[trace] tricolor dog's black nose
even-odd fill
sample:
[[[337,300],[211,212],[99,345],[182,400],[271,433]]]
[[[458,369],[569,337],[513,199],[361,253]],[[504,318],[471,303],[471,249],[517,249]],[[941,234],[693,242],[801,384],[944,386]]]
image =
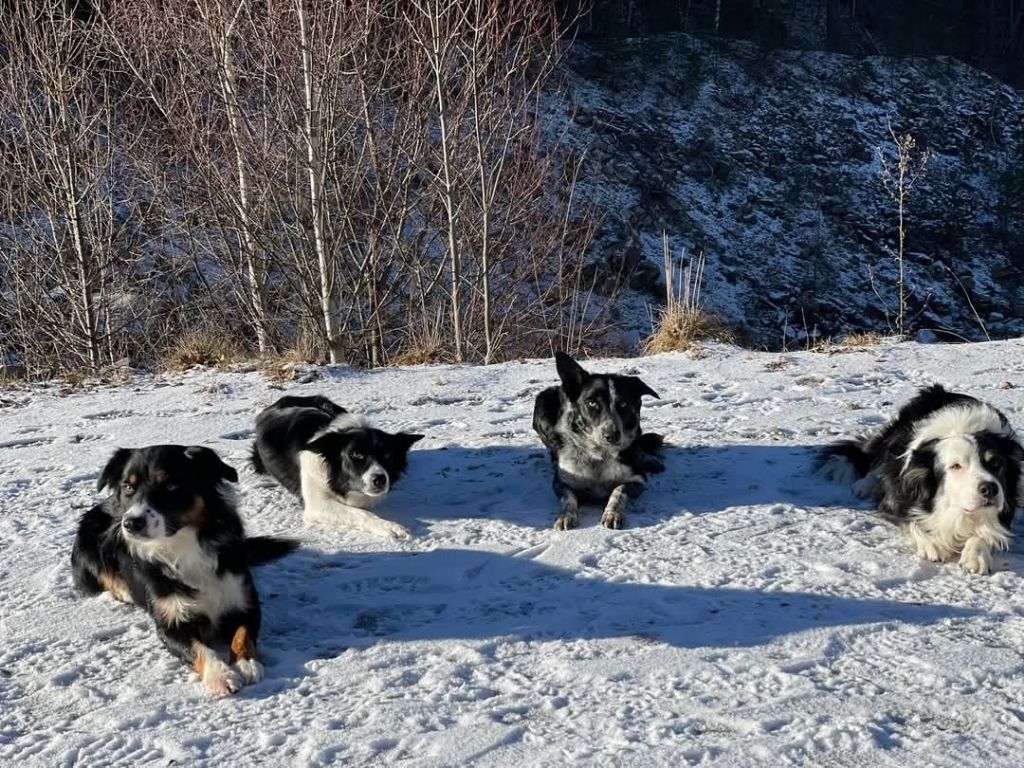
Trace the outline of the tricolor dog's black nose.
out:
[[[130,533],[140,533],[146,528],[146,520],[144,515],[139,515],[137,516],[125,517],[122,522],[122,526]]]
[[[984,481],[979,484],[978,489],[981,496],[987,500],[990,500],[996,496],[998,492],[998,487],[996,483],[991,481]]]
[[[387,476],[383,474],[374,474],[371,479],[372,485],[375,490],[381,490],[386,486],[387,482]]]
[[[606,441],[610,443],[617,443],[620,438],[620,433],[617,429],[609,427],[603,430],[603,435]]]

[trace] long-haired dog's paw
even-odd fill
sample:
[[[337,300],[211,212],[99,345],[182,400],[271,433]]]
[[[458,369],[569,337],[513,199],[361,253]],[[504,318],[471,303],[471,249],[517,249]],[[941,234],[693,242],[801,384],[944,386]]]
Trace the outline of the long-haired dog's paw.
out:
[[[208,661],[203,671],[202,678],[203,684],[210,693],[217,697],[222,697],[236,694],[243,686],[243,680],[240,674],[231,668],[220,659]]]
[[[621,512],[612,510],[605,510],[601,519],[601,525],[608,529],[619,530],[624,527],[625,517]]]
[[[261,662],[255,659],[239,659],[235,664],[235,669],[247,685],[256,683],[260,681],[264,678],[264,668]]]
[[[555,521],[553,526],[554,530],[562,531],[576,528],[578,524],[578,515],[574,513],[563,513],[558,516]]]

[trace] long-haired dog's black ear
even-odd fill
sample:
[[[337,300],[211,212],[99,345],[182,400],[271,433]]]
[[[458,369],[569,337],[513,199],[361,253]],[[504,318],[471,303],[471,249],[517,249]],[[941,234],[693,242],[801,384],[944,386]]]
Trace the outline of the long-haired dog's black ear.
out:
[[[570,356],[559,350],[555,355],[556,367],[563,389],[571,401],[577,399],[589,374]]]
[[[912,453],[906,466],[900,475],[900,484],[904,494],[918,504],[926,503],[934,490],[935,482],[935,457],[933,449],[938,440],[929,440],[917,447]]]
[[[318,454],[326,459],[332,460],[336,459],[351,442],[354,438],[353,434],[346,432],[327,432],[327,433],[305,445],[304,449]]]
[[[114,453],[101,473],[96,486],[97,491],[101,491],[105,488],[109,487],[113,488],[117,486],[119,482],[125,466],[133,453],[133,449],[119,448]]]
[[[649,386],[638,377],[634,376],[623,376],[619,378],[618,383],[625,385],[629,395],[637,400],[641,399],[643,395],[649,395],[660,400],[660,396]]]
[[[238,483],[238,475],[234,468],[224,462],[216,452],[206,446],[191,446],[185,449],[185,456],[195,463],[200,470],[209,477],[216,480],[226,480],[234,483]]]
[[[424,438],[424,435],[412,433],[399,432],[390,436],[393,442],[399,449],[407,453],[413,444]]]

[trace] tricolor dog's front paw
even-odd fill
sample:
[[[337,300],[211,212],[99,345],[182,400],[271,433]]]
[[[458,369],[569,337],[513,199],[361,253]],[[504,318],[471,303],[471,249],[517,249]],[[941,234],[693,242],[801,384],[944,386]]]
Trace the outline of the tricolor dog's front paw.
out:
[[[202,682],[209,692],[219,698],[237,693],[243,687],[243,679],[241,675],[219,659],[206,661],[202,675]]]
[[[234,665],[237,672],[241,677],[245,684],[253,684],[261,681],[264,677],[264,667],[257,659],[250,658],[248,659],[239,659]]]

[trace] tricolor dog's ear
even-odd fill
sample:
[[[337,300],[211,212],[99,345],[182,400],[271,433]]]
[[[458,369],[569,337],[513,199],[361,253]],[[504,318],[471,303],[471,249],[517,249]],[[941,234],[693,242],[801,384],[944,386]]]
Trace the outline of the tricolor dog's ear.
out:
[[[185,449],[185,456],[192,461],[201,473],[213,480],[224,480],[234,483],[238,483],[238,476],[236,470],[224,462],[216,452],[206,446],[191,446]]]
[[[119,483],[124,469],[127,463],[134,452],[134,449],[118,448],[114,453],[101,473],[96,486],[97,491],[101,491],[106,487],[115,488]]]
[[[398,449],[404,452],[408,452],[412,445],[424,438],[424,435],[420,434],[402,432],[391,435],[392,442]]]
[[[617,386],[623,386],[627,395],[632,398],[640,401],[644,395],[648,395],[660,400],[660,396],[649,386],[638,377],[634,376],[622,376],[617,378],[616,383]]]
[[[572,357],[560,351],[555,353],[556,367],[563,389],[570,400],[577,400],[589,375]]]

